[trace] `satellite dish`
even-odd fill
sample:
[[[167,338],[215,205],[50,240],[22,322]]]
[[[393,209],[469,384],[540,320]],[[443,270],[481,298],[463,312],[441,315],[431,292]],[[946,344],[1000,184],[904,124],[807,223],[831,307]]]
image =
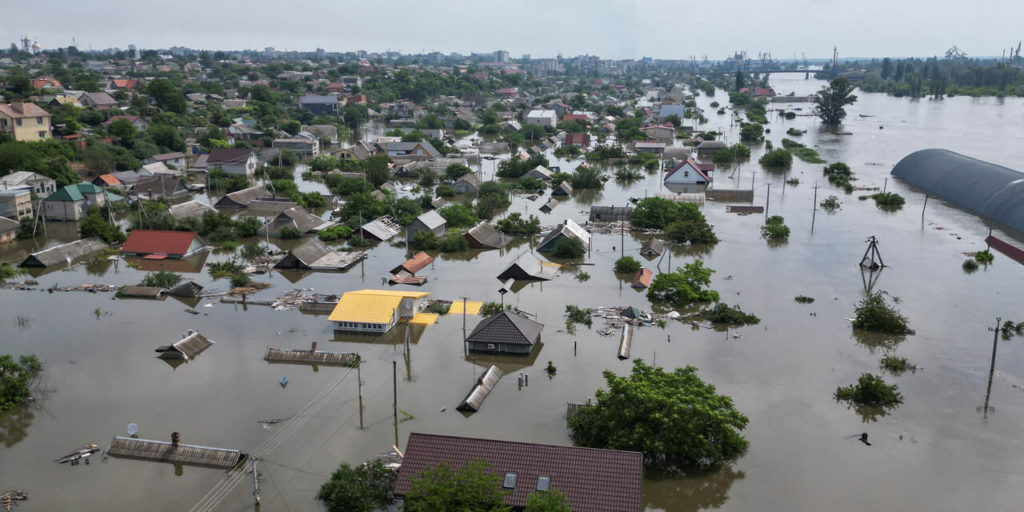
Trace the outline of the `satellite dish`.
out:
[[[131,423],[127,425],[127,433],[131,436],[135,436],[137,433],[139,429],[138,425],[134,423]]]

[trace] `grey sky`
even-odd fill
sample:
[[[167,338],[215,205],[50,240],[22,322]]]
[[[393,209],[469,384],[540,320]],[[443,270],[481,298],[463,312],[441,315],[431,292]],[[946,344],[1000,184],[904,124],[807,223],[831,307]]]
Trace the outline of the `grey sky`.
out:
[[[81,49],[125,48],[131,42],[144,49],[177,46],[212,49],[274,48],[293,50],[397,50],[408,54],[422,51],[459,52],[507,50],[515,57],[528,53],[535,57],[588,54],[609,58],[724,58],[737,49],[754,56],[764,50],[783,60],[805,52],[808,57],[829,57],[834,44],[844,57],[917,56],[940,55],[954,43],[972,56],[996,56],[1023,37],[1024,3],[999,0],[954,1],[950,0],[741,0],[603,0],[581,1],[539,0],[410,0],[330,1],[248,0],[240,3],[217,0],[178,0],[158,3],[147,0],[4,0],[0,41],[5,47],[26,33],[47,49],[71,45],[73,36]]]

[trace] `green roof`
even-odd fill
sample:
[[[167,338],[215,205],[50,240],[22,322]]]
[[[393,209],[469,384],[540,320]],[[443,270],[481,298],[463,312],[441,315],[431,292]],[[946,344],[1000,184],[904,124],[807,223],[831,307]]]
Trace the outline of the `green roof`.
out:
[[[62,187],[45,199],[47,201],[70,201],[74,202],[86,200],[84,195],[96,195],[105,193],[105,190],[89,182],[75,184]],[[124,200],[120,195],[107,192],[107,199],[114,202]]]

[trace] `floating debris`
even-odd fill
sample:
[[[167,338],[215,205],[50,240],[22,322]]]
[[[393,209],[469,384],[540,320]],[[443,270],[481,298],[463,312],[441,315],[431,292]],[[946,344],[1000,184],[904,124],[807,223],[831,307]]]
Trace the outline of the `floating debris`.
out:
[[[54,460],[60,464],[67,463],[73,465],[77,465],[81,460],[86,459],[92,455],[101,451],[98,445],[94,444],[89,444],[66,455]]]

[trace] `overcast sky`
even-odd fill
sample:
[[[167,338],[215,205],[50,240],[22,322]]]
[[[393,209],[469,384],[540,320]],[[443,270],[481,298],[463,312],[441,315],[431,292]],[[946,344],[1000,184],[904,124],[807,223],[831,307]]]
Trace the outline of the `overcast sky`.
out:
[[[588,1],[540,0],[305,0],[247,0],[242,2],[215,0],[176,0],[158,3],[151,0],[4,0],[0,38],[4,48],[27,33],[45,49],[69,46],[74,39],[80,49],[126,48],[132,42],[142,49],[178,46],[216,50],[262,49],[269,46],[282,50],[382,51],[463,53],[508,50],[514,58],[530,53],[534,58],[586,54],[610,58],[725,58],[736,50],[755,56],[764,51],[781,60],[806,53],[807,57],[830,57],[832,46],[838,46],[841,57],[926,56],[941,55],[954,44],[973,56],[997,56],[1024,37],[1024,2],[1004,0],[773,0],[592,0]]]

